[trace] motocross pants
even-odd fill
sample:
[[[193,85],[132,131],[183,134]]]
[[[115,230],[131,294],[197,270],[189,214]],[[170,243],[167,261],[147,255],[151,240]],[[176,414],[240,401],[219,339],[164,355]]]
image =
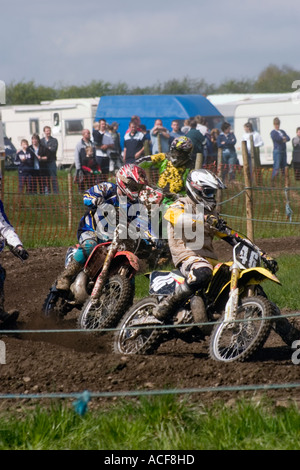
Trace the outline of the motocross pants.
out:
[[[79,241],[80,245],[76,251],[73,257],[79,264],[84,265],[89,256],[95,247],[99,242],[96,233],[92,232],[85,232],[79,237]]]

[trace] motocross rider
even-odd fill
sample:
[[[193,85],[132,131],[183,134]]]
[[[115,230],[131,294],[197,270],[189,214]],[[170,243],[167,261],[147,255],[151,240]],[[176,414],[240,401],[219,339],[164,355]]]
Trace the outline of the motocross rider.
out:
[[[185,136],[175,137],[170,146],[170,151],[166,153],[160,153],[141,157],[136,163],[141,167],[146,169],[153,167],[158,169],[159,173],[158,186],[166,191],[175,194],[185,194],[185,182],[188,174],[193,165],[191,158],[191,153],[193,149],[192,140]]]
[[[213,267],[218,262],[212,243],[214,236],[221,238],[233,245],[232,238],[222,231],[222,225],[226,223],[220,219],[216,207],[216,201],[215,197],[217,190],[227,188],[220,178],[208,170],[201,169],[193,170],[188,174],[186,182],[186,196],[180,198],[169,207],[164,217],[168,222],[168,242],[174,265],[179,269],[186,280],[178,288],[175,293],[165,298],[153,312],[156,319],[160,321],[166,320],[168,316],[198,290],[206,288],[211,280]],[[203,242],[199,248],[189,245],[190,240],[183,236],[179,237],[175,235],[177,224],[182,224],[181,227],[195,226],[196,223],[204,224]],[[199,296],[194,296],[191,300],[191,310],[197,310],[199,319],[200,314],[203,322],[208,322],[203,299]],[[203,205],[204,215],[197,214],[197,204]],[[277,262],[268,256],[269,261],[273,266],[274,272],[277,268]],[[193,210],[187,211],[188,206]]]
[[[127,197],[127,206],[125,210],[126,221],[134,223],[139,227],[140,220],[137,214],[130,215],[130,207],[139,202],[139,193],[147,184],[146,174],[144,170],[136,165],[132,164],[125,164],[116,172],[116,184],[109,182],[100,183],[85,191],[83,198],[85,204],[88,210],[80,221],[77,233],[77,237],[79,242],[79,246],[70,262],[58,278],[56,284],[57,289],[63,291],[68,291],[73,280],[83,268],[86,261],[94,248],[98,244],[112,240],[113,232],[117,222],[115,216],[121,210],[120,205],[120,196]],[[147,237],[151,236],[147,219],[147,226],[140,229],[147,232]]]
[[[0,252],[4,249],[5,245],[9,246],[12,253],[23,260],[27,259],[29,255],[27,251],[23,247],[22,243],[14,229],[14,228],[10,223],[7,217],[4,208],[3,203],[0,199]],[[6,271],[0,264],[0,315],[1,327],[2,329],[10,326],[14,324],[18,318],[19,314],[17,310],[6,312],[4,309],[4,303],[5,299],[4,292],[4,286],[6,275]],[[1,183],[1,176],[0,181]]]

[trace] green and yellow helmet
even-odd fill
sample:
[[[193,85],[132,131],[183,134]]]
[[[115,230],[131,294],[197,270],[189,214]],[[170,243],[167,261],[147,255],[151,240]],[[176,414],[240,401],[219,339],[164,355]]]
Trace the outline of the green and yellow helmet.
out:
[[[182,166],[190,159],[190,155],[193,149],[193,145],[192,140],[185,136],[175,137],[170,146],[170,150],[167,156],[168,160],[174,165],[172,166],[178,167]]]

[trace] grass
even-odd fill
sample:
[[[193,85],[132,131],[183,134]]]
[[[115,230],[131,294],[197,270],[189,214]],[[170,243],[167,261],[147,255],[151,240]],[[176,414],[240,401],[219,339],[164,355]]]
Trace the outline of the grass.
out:
[[[71,408],[58,403],[48,408],[36,407],[30,414],[26,413],[22,418],[14,415],[2,415],[0,427],[0,450],[178,450],[284,450],[300,450],[300,414],[298,409],[292,404],[286,408],[278,407],[266,402],[256,403],[239,399],[233,406],[227,406],[220,401],[209,407],[202,404],[192,405],[186,400],[181,400],[171,395],[165,395],[120,402],[116,405],[87,412],[84,416],[77,415]]]
[[[278,271],[276,274],[283,285],[279,286],[272,282],[268,281],[262,284],[265,291],[270,299],[281,308],[285,308],[291,310],[300,310],[299,297],[299,279],[298,275],[300,266],[300,255],[280,255],[277,259],[279,267]]]

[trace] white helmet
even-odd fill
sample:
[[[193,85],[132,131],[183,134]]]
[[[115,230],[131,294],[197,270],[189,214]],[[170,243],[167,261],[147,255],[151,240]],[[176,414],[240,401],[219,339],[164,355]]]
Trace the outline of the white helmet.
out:
[[[215,196],[218,189],[225,189],[226,187],[220,178],[210,171],[203,169],[198,170],[193,170],[188,174],[186,182],[186,190],[189,197],[196,203],[203,203],[205,209],[211,211],[215,208],[216,204]]]

